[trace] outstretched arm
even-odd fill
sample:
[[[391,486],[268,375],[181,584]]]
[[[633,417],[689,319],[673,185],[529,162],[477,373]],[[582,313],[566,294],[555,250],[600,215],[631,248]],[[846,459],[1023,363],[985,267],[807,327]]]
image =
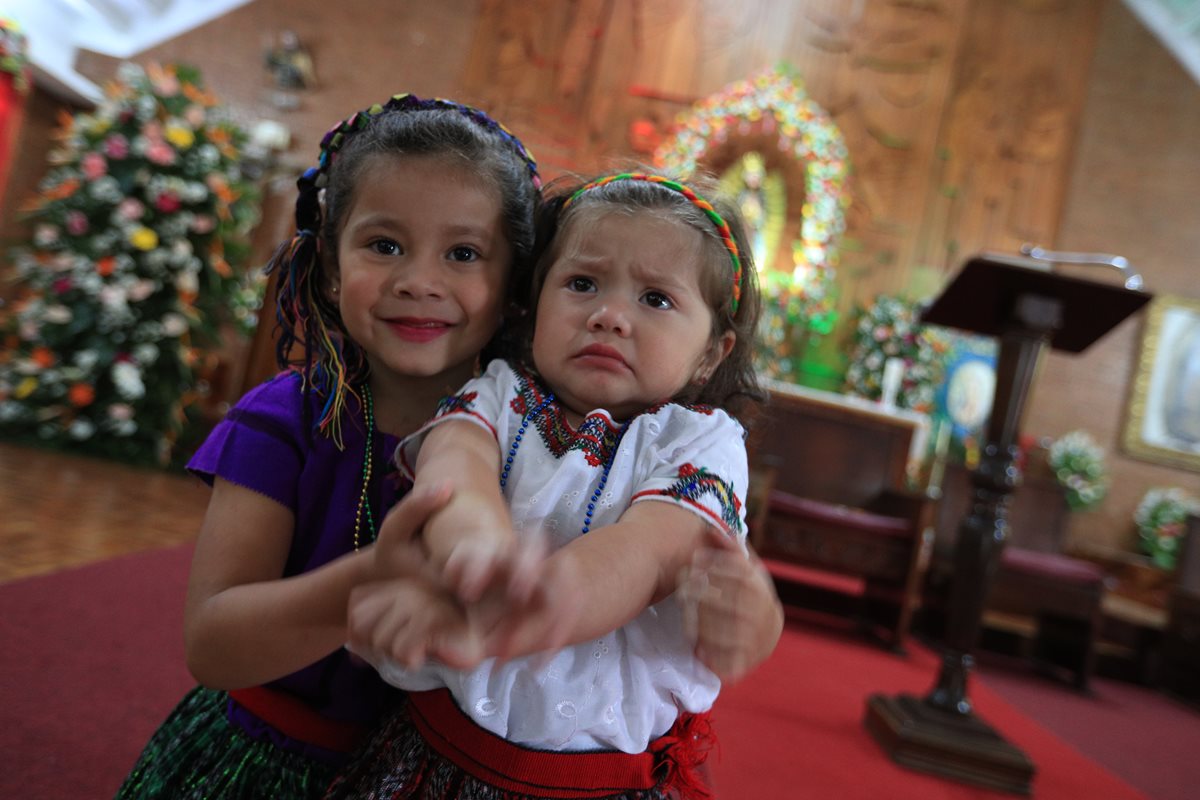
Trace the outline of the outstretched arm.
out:
[[[185,613],[185,635],[188,667],[199,682],[213,688],[230,689],[255,685],[287,675],[322,658],[345,644],[348,597],[353,586],[372,577],[372,558],[370,548],[346,555],[307,573],[282,579],[296,524],[290,509],[251,490],[217,477],[193,557]],[[414,491],[386,517],[391,527],[403,531],[418,530],[433,510],[446,501],[446,491]]]
[[[508,509],[499,487],[500,461],[499,446],[489,431],[470,422],[450,419],[442,422],[427,433],[420,447],[414,470],[416,487],[450,484],[454,487],[453,496],[445,506],[432,515],[422,534],[424,548],[435,573],[464,600],[476,600],[503,564],[513,563],[516,542]],[[386,570],[387,553],[401,537],[395,537],[385,522],[379,534],[380,564]]]

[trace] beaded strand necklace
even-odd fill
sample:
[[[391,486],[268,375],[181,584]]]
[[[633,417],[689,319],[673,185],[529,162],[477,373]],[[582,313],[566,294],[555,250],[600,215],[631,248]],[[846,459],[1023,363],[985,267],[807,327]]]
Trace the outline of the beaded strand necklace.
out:
[[[366,441],[362,472],[362,485],[355,513],[355,525],[353,539],[354,551],[360,550],[360,534],[364,512],[370,537],[369,543],[376,539],[376,531],[369,500],[369,492],[373,470],[373,445],[375,430],[372,395],[368,384],[363,384],[363,400],[366,429]]]
[[[621,426],[611,452],[603,465],[600,480],[587,505],[581,531],[584,535],[589,532],[596,505],[607,483],[608,477],[625,432],[630,422],[626,421]],[[500,487],[505,488],[516,455],[528,426],[555,398],[554,393],[549,393],[544,400],[531,411],[522,417],[521,423],[507,454],[500,478]]]

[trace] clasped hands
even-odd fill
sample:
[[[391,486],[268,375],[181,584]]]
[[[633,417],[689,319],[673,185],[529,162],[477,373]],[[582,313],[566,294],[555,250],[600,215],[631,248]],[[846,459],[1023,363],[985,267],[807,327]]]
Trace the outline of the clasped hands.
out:
[[[373,561],[366,580],[351,591],[348,607],[348,641],[351,649],[375,663],[386,658],[413,670],[431,658],[457,669],[470,669],[489,657],[505,658],[556,650],[568,644],[584,606],[581,571],[566,547],[547,555],[544,540],[522,535],[507,547],[490,549],[488,545],[466,541],[439,564],[427,550],[420,534],[429,518],[448,503],[452,489],[446,486],[414,490],[384,519],[377,542],[370,547]],[[771,653],[783,627],[783,612],[765,567],[753,553],[745,554],[724,535],[713,535],[678,575],[677,589],[687,635],[695,644],[697,658],[726,682],[740,679]]]
[[[442,558],[432,553],[422,534],[426,522],[450,499],[450,487],[420,488],[393,509],[381,524],[366,582],[352,589],[348,605],[348,641],[350,649],[373,663],[385,659],[414,670],[432,658],[456,669],[470,669],[489,657],[505,658],[561,648],[578,615],[578,604],[571,601],[572,563],[569,558],[549,558],[543,537],[532,535],[477,536],[461,538]]]

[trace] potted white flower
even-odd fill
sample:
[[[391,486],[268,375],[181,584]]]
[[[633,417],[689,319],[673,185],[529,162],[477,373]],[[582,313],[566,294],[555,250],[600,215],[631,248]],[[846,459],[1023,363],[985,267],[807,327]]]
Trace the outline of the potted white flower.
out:
[[[1200,513],[1200,501],[1178,487],[1156,487],[1148,490],[1136,508],[1134,518],[1138,531],[1140,549],[1151,558],[1155,565],[1167,570],[1174,568],[1179,549],[1186,526],[1186,520],[1189,514]]]

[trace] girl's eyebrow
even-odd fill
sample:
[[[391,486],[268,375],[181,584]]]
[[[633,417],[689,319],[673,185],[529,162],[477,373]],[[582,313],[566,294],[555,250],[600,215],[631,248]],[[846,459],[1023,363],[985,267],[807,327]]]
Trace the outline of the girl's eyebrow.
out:
[[[633,274],[639,281],[668,289],[683,289],[691,285],[691,281],[682,279],[677,271],[668,265],[634,263]]]

